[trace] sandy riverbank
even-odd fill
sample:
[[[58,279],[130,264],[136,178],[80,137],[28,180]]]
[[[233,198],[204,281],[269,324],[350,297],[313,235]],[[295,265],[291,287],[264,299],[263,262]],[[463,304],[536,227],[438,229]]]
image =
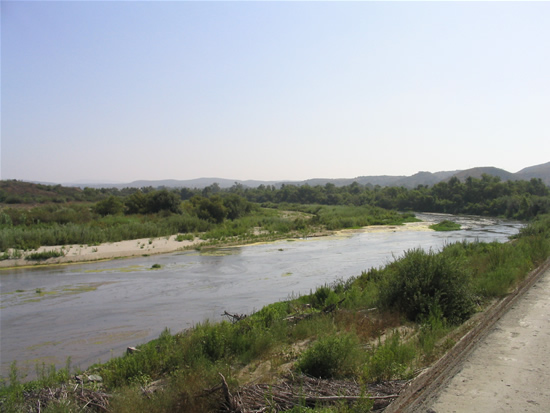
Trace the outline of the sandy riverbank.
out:
[[[34,261],[23,258],[17,259],[11,259],[0,261],[0,269],[29,266],[63,264],[112,259],[126,257],[170,253],[192,248],[207,241],[197,238],[191,240],[177,241],[176,235],[157,238],[146,238],[107,243],[94,246],[84,245],[44,246],[32,251],[22,252],[26,255],[36,252],[55,251],[63,251],[64,256],[49,259],[41,261]],[[401,226],[393,225],[371,226],[358,229],[348,229],[335,232],[327,232],[323,234],[316,234],[316,236],[327,235],[343,235],[361,232],[386,232],[409,231],[431,231],[429,222],[405,223]]]
[[[199,244],[205,241],[197,238],[192,241],[187,240],[181,241],[177,241],[175,235],[157,238],[146,238],[122,241],[110,243],[104,243],[96,246],[84,245],[44,246],[32,251],[23,252],[24,256],[35,252],[58,251],[63,251],[64,256],[49,259],[41,261],[34,261],[23,258],[0,261],[0,268],[71,263],[102,260],[157,254],[176,252]]]
[[[391,232],[414,231],[434,231],[430,227],[430,225],[433,225],[433,222],[427,222],[423,221],[421,222],[406,223],[403,225],[376,225],[368,226],[358,229],[345,229],[336,232],[340,234],[361,232],[364,233]]]

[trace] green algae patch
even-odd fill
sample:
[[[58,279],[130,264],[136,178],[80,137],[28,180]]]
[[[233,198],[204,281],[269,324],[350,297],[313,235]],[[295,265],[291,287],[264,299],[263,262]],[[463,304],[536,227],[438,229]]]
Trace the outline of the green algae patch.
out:
[[[103,345],[119,343],[119,342],[132,340],[139,341],[148,337],[150,333],[148,330],[137,330],[115,331],[114,327],[111,331],[107,331],[91,335],[88,337],[75,340],[68,342],[69,345],[87,346],[90,345]]]
[[[205,256],[226,256],[235,255],[239,254],[239,250],[236,248],[225,248],[223,249],[208,249],[202,250],[200,251],[200,255]]]
[[[63,288],[61,292],[65,295],[72,294],[78,294],[86,292],[95,291],[101,285],[106,284],[108,283],[96,283],[96,285],[86,284],[88,285],[80,285],[75,287],[71,287]]]
[[[2,308],[12,305],[17,305],[42,301],[42,300],[46,299],[71,296],[93,291],[97,290],[100,286],[112,283],[113,282],[96,282],[96,283],[62,286],[58,288],[50,290],[46,290],[40,287],[28,290],[18,290],[6,293],[2,293],[3,299],[3,304]]]
[[[48,341],[46,342],[38,343],[28,347],[26,347],[26,350],[31,351],[32,351],[46,347],[55,346],[62,343],[59,341]]]

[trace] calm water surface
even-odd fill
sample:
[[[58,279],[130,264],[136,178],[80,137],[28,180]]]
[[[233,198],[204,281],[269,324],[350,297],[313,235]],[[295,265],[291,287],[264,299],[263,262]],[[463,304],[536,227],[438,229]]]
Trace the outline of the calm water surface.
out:
[[[321,285],[361,274],[363,270],[384,265],[411,248],[439,249],[446,244],[462,240],[505,241],[521,228],[521,223],[474,217],[451,217],[463,225],[464,230],[451,232],[410,232],[358,233],[342,236],[278,242],[234,248],[222,248],[208,253],[188,252],[74,265],[0,271],[1,307],[0,319],[1,373],[5,378],[14,359],[32,375],[36,362],[63,366],[70,355],[73,364],[84,368],[92,363],[120,355],[127,346],[133,346],[157,337],[164,328],[180,331],[206,319],[219,319],[224,310],[233,313],[250,313],[269,303],[286,299],[290,296],[307,293]],[[437,222],[450,216],[417,214],[422,219]],[[151,266],[157,263],[163,266],[153,271]]]

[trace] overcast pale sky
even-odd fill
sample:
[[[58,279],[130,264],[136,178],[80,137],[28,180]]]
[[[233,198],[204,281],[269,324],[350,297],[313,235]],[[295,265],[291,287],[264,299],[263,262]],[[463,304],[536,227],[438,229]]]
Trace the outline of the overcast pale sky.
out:
[[[77,2],[1,2],[1,178],[52,182],[107,181],[128,182],[139,179],[188,179],[202,177],[272,180],[319,178],[350,178],[366,175],[411,175],[419,171],[459,170],[479,166],[493,166],[516,172],[524,167],[550,162],[550,2]]]

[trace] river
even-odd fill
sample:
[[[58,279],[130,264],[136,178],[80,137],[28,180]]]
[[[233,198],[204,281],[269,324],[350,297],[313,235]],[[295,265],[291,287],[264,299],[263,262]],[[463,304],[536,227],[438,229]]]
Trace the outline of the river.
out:
[[[126,348],[156,338],[165,327],[176,333],[206,319],[219,320],[224,310],[234,313],[251,313],[270,303],[307,293],[319,286],[358,275],[363,271],[386,264],[409,249],[420,247],[437,250],[447,244],[462,240],[498,241],[504,242],[521,228],[522,223],[475,217],[451,217],[463,225],[463,230],[450,232],[414,231],[352,232],[341,235],[219,249],[202,253],[194,251],[90,263],[4,270],[0,271],[1,310],[0,315],[0,341],[1,375],[6,378],[11,363],[16,360],[19,368],[32,378],[35,364],[64,366],[69,356],[73,365],[85,368],[93,363],[121,355]],[[438,222],[450,216],[434,214],[416,214],[422,220]],[[153,264],[160,264],[161,269],[152,269]]]

